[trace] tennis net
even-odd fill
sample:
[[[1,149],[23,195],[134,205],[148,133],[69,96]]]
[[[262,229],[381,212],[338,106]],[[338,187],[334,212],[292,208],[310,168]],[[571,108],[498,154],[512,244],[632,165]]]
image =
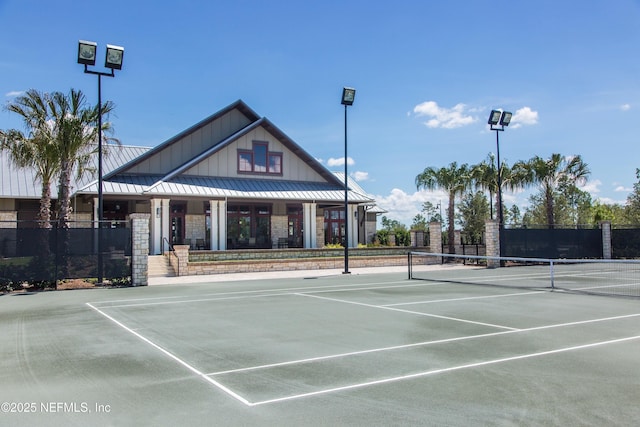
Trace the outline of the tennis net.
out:
[[[408,271],[409,279],[448,283],[484,285],[533,289],[561,290],[606,295],[640,297],[640,260],[569,259],[555,259],[481,256],[418,252],[413,251],[408,253]]]

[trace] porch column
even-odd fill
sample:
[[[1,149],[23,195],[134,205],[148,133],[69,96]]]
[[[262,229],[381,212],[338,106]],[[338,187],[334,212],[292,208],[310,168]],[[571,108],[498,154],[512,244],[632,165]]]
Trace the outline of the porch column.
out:
[[[211,220],[211,227],[210,236],[211,240],[209,244],[209,248],[213,251],[220,250],[220,219],[218,216],[219,209],[217,200],[209,200],[209,213]]]
[[[150,254],[155,255],[161,254],[161,219],[162,215],[161,206],[161,199],[151,199],[150,202],[150,246],[149,250]]]
[[[170,199],[161,199],[161,212],[162,210],[161,219],[161,246],[165,251],[169,250],[168,244],[164,241],[165,237],[170,243],[171,232],[170,234]]]
[[[97,228],[99,227],[99,223],[98,221],[99,217],[98,208],[98,198],[96,197],[94,198],[93,199],[93,228]]]
[[[304,248],[316,248],[317,244],[316,232],[317,230],[316,219],[317,207],[316,203],[303,203],[303,226]]]
[[[164,242],[163,238],[169,239],[170,234],[169,231],[169,199],[151,199],[150,202],[151,209],[150,228],[150,253],[154,255],[158,255],[162,253],[164,244],[164,250],[168,250],[168,248]]]
[[[348,205],[348,208],[346,221],[348,221],[348,243],[349,247],[357,247],[358,241],[358,232],[359,232],[356,221],[355,214],[357,210],[357,205]]]
[[[226,215],[227,209],[227,200],[221,200],[216,203],[218,203],[218,226],[219,234],[218,238],[219,244],[219,250],[226,250],[227,238],[227,219]]]

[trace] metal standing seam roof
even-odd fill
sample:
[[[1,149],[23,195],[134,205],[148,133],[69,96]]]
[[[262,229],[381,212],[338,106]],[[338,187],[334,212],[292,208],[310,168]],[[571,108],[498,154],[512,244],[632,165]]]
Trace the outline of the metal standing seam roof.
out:
[[[104,182],[104,191],[109,194],[130,195],[176,195],[201,197],[222,198],[264,199],[277,200],[309,200],[339,202],[344,199],[344,188],[332,184],[320,182],[307,182],[214,177],[186,176],[178,176],[169,181],[158,181],[158,176],[136,175],[114,177]],[[369,196],[350,190],[347,198],[352,202],[361,203],[371,203],[375,200]],[[89,193],[97,192],[97,183],[93,183],[82,190]]]
[[[9,155],[6,151],[0,151],[0,197],[22,199],[40,199],[42,188],[41,180],[36,177],[36,171],[32,168],[18,168],[12,162]],[[150,147],[140,147],[108,145],[106,153],[103,157],[103,175],[111,171],[150,150]],[[72,192],[79,192],[85,187],[93,183],[97,194],[97,184],[98,156],[94,154],[91,158],[89,168],[93,170],[88,172],[78,181],[75,169],[71,177]],[[58,191],[58,182],[55,178],[51,183],[51,199],[57,199]]]

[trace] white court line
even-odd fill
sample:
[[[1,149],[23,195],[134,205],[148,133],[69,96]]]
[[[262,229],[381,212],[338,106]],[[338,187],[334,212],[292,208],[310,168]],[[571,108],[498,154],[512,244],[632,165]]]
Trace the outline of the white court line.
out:
[[[143,341],[160,351],[164,354],[188,369],[204,380],[220,389],[237,400],[248,406],[254,405],[246,399],[220,383],[201,372],[186,362],[176,356],[167,350],[156,344],[147,338],[136,332],[111,316],[105,313],[91,304],[92,303],[85,303],[91,308],[114,323]]]
[[[147,338],[136,332],[90,303],[86,303],[89,307],[125,330],[163,353],[198,376],[247,406],[253,406],[289,400],[316,395],[334,392],[397,381],[467,368],[520,359],[571,350],[624,341],[639,338],[639,336],[580,346],[544,352],[489,361],[449,368],[396,377],[335,388],[257,402],[251,402],[212,378],[197,369]],[[561,324],[549,325],[521,330],[504,331],[485,335],[488,336],[522,332],[588,323],[640,316],[640,313],[635,314]],[[468,338],[476,338],[475,335]]]
[[[585,349],[600,346],[640,339],[640,335],[635,336],[600,342],[540,352],[474,363],[427,371],[401,376],[366,382],[305,393],[278,398],[255,402],[251,403],[254,406],[275,403],[307,397],[349,390],[388,383],[401,381],[438,374],[502,363],[532,358],[554,354]]]
[[[510,334],[532,332],[541,330],[574,326],[636,317],[640,317],[640,312],[635,314],[623,315],[604,318],[593,319],[556,324],[546,325],[516,330],[503,331],[484,334],[459,337],[394,346],[384,347],[323,356],[287,361],[255,366],[208,373],[207,375],[213,376],[234,373],[244,372],[283,366],[327,360],[336,358],[354,356],[371,353],[397,350],[415,347],[433,345],[473,339],[491,337]]]
[[[536,294],[547,293],[546,291],[534,291],[530,292],[521,292],[505,294],[492,295],[486,296],[466,297],[445,299],[421,301],[400,303],[388,304],[380,305],[380,307],[391,307],[407,305],[426,304],[435,303],[450,302],[470,300],[505,297],[527,295],[532,295]]]
[[[371,308],[381,309],[394,311],[418,315],[455,321],[503,329],[512,330],[518,330],[520,329],[505,326],[486,323],[451,317],[407,310],[390,307],[369,304],[333,298],[323,297],[316,295],[302,293],[298,293],[294,295],[297,295],[312,298],[322,299],[337,302],[343,303],[363,306]]]

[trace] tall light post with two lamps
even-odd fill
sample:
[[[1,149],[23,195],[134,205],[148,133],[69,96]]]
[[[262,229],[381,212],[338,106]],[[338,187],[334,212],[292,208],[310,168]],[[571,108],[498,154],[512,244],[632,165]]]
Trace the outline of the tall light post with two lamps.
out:
[[[344,269],[343,274],[350,274],[348,265],[349,249],[349,228],[348,224],[349,220],[348,207],[348,166],[347,143],[347,107],[353,104],[355,97],[355,89],[347,87],[344,87],[342,93],[341,104],[345,106],[344,113],[344,127],[345,131],[344,142],[344,219]]]
[[[123,47],[107,44],[104,68],[110,69],[110,72],[97,71],[88,69],[89,66],[95,66],[97,55],[97,43],[89,41],[80,40],[78,44],[78,51],[77,62],[84,65],[84,73],[98,75],[98,183],[98,243],[97,247],[98,253],[98,282],[103,283],[102,242],[101,230],[103,219],[103,173],[102,169],[103,165],[102,158],[103,153],[102,146],[102,113],[101,90],[101,77],[115,77],[115,70],[120,70],[122,67],[124,51]]]
[[[512,118],[512,114],[513,113],[499,110],[492,110],[489,117],[488,123],[490,126],[490,130],[496,131],[497,164],[498,204],[499,235],[500,247],[500,255],[502,255],[502,251],[503,245],[502,245],[504,224],[502,194],[502,169],[500,161],[499,136],[499,132],[504,130],[506,126],[508,126]]]

